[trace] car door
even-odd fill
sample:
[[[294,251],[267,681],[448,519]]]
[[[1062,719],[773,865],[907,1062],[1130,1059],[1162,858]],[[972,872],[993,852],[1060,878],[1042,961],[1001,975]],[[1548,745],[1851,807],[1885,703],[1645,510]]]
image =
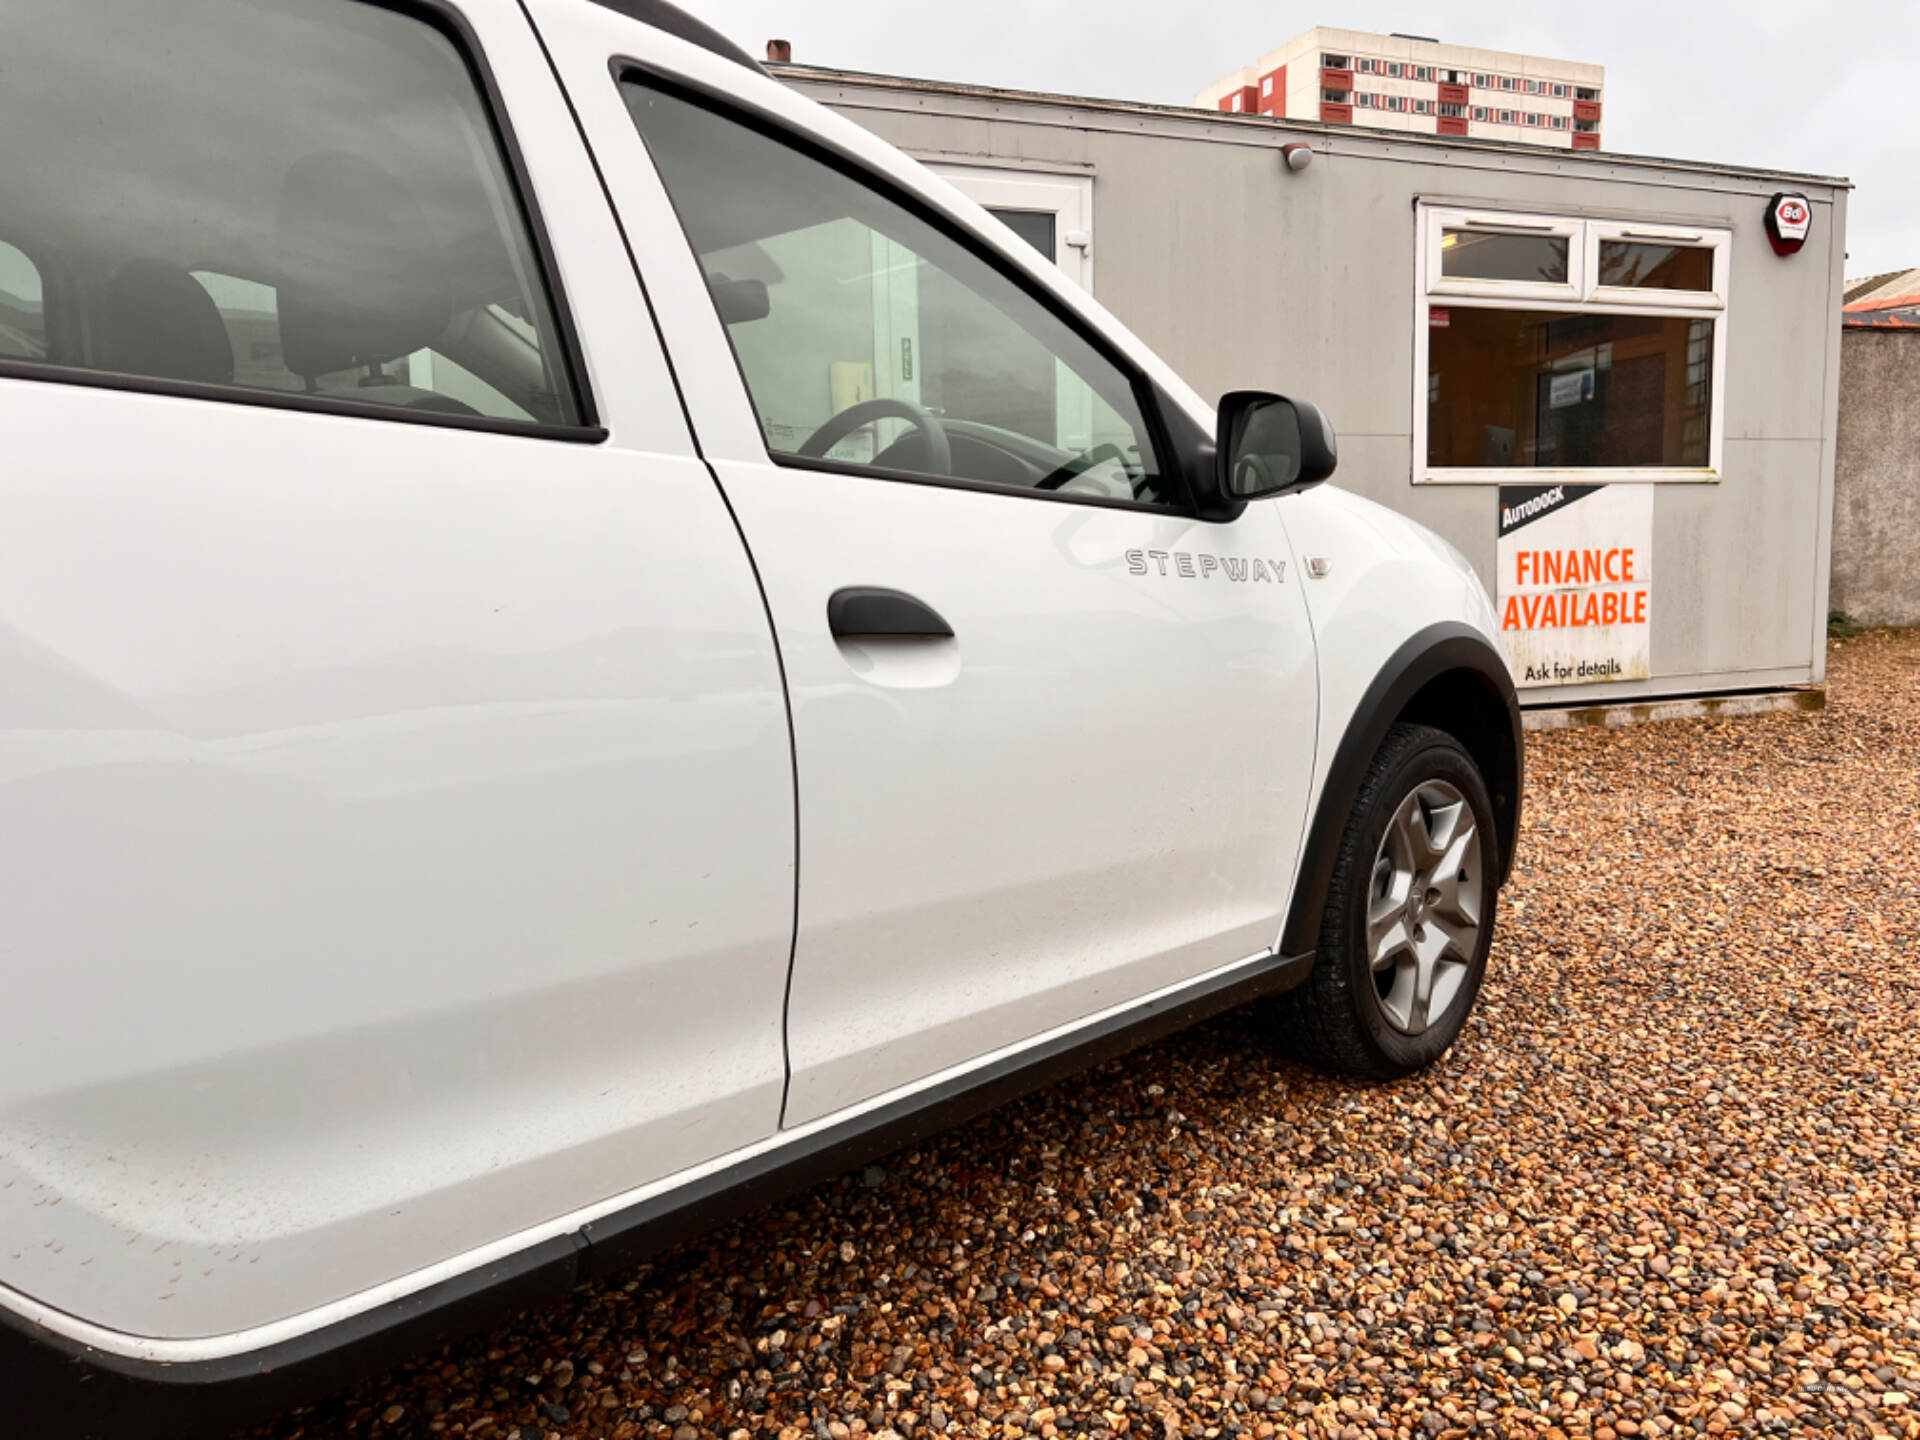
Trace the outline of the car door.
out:
[[[802,881],[788,1022],[790,1127],[835,1112],[1265,950],[1275,939],[1296,853],[1314,737],[1315,683],[1308,620],[1272,506],[1219,526],[1193,518],[1146,390],[1127,362],[1010,260],[850,157],[882,147],[756,74],[671,37],[574,5],[533,7],[600,161],[668,338],[701,442],[739,519],[766,590],[789,684],[799,776]],[[799,134],[818,115],[834,149]],[[705,97],[730,90],[750,111]]]
[[[35,332],[0,367],[0,891],[6,1042],[0,1049],[0,1232],[0,1282],[44,1312],[146,1337],[228,1337],[524,1246],[564,1216],[773,1134],[785,1083],[782,1024],[795,881],[790,744],[772,634],[738,531],[692,441],[634,271],[559,87],[515,0],[464,0],[459,27],[358,0],[182,0],[163,9],[77,0],[11,27],[0,191],[34,247],[6,259],[17,324]],[[165,84],[138,57],[167,55]]]

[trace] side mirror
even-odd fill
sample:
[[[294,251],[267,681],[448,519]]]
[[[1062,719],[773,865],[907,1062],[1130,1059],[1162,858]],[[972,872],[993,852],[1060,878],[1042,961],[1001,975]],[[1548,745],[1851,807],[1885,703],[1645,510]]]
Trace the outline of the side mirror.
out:
[[[1215,463],[1218,500],[1232,506],[1301,489],[1327,479],[1337,467],[1337,449],[1332,427],[1315,405],[1264,392],[1242,391],[1228,393],[1220,402]]]

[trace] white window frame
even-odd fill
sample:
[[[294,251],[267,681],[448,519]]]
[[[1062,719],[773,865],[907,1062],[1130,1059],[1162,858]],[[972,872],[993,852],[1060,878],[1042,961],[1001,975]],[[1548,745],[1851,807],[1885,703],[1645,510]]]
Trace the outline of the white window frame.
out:
[[[1704,227],[1685,227],[1612,221],[1595,221],[1587,223],[1587,273],[1594,277],[1589,299],[1603,306],[1643,312],[1649,302],[1659,305],[1661,314],[1680,310],[1724,313],[1731,258],[1728,231]],[[1600,285],[1600,248],[1603,241],[1683,245],[1713,250],[1712,291],[1697,292]]]
[[[1459,208],[1420,203],[1415,251],[1412,479],[1413,484],[1718,483],[1723,477],[1727,319],[1732,233],[1729,229]],[[1429,313],[1434,307],[1514,309],[1712,319],[1714,325],[1707,465],[1703,467],[1654,466],[1578,467],[1428,467]],[[1569,237],[1569,283],[1467,280],[1443,276],[1441,239],[1448,228]],[[1603,239],[1693,245],[1713,250],[1712,292],[1692,292],[1597,285],[1600,246]]]
[[[1529,307],[1545,302],[1555,306],[1577,304],[1584,294],[1586,251],[1582,238],[1582,220],[1546,215],[1433,208],[1423,211],[1423,295],[1497,300],[1521,294]],[[1562,238],[1568,242],[1568,279],[1565,283],[1529,282],[1446,277],[1443,264],[1443,238],[1447,230],[1465,230],[1483,233]]]
[[[1056,252],[1053,260],[1064,275],[1090,294],[1093,290],[1094,176],[1090,173],[973,165],[924,154],[919,157],[935,172],[985,208],[1051,213],[1055,218]]]

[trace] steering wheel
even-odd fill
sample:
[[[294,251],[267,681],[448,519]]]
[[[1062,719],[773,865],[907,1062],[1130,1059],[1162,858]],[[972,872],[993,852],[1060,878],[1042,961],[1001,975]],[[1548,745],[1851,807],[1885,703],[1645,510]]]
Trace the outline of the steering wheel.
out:
[[[862,426],[880,418],[898,418],[910,422],[926,438],[926,472],[944,477],[952,474],[952,455],[948,437],[939,420],[923,407],[905,400],[891,397],[876,397],[850,406],[831,417],[799,446],[797,453],[810,458],[821,458],[834,445]]]

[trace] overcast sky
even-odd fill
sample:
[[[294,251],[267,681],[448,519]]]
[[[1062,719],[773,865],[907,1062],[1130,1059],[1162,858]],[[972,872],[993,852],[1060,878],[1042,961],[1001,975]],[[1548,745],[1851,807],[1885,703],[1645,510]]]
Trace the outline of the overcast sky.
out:
[[[795,61],[1010,87],[1184,104],[1194,92],[1316,24],[1429,35],[1450,42],[1599,63],[1607,67],[1603,140],[1608,149],[1843,176],[1853,181],[1846,274],[1851,277],[1920,264],[1920,0],[1616,0],[1553,4],[1508,0],[1012,0],[681,0],[758,56],[771,35],[792,40]]]

